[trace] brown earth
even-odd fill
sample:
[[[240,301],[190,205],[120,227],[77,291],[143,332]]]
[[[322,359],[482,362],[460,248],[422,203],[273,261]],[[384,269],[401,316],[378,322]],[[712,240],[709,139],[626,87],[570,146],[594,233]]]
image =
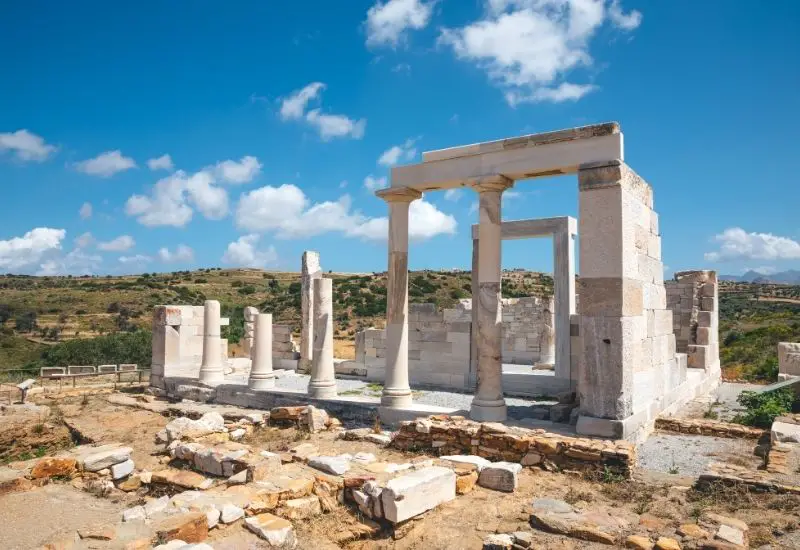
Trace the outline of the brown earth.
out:
[[[310,521],[294,521],[300,549],[317,550],[344,548],[349,550],[386,549],[419,550],[481,549],[483,538],[491,533],[528,532],[533,536],[533,549],[569,549],[600,548],[604,546],[531,529],[528,523],[533,498],[560,498],[579,509],[633,521],[620,535],[639,534],[674,536],[679,525],[696,522],[704,513],[713,512],[735,517],[749,523],[751,547],[800,548],[800,497],[781,495],[754,495],[740,489],[718,488],[710,493],[700,493],[688,488],[693,479],[663,474],[657,477],[641,471],[637,481],[622,481],[618,479],[593,480],[571,472],[556,473],[527,468],[521,473],[519,488],[513,495],[478,488],[394,530],[385,529],[369,540],[342,541],[342,533],[354,529],[358,513],[343,507]],[[130,496],[117,501],[95,497],[57,481],[45,487],[0,498],[0,548],[30,548],[81,528],[116,521]],[[132,447],[137,468],[155,469],[159,447],[154,442],[154,435],[169,419],[150,411],[108,403],[104,395],[87,398],[72,397],[56,404],[60,414],[50,418],[52,423],[63,417],[82,437],[99,442],[122,442]],[[246,443],[265,450],[280,451],[303,442],[313,443],[322,454],[374,452],[379,461],[405,462],[422,456],[379,447],[368,442],[336,440],[332,432],[309,435],[294,429],[264,428],[247,438]],[[209,542],[216,549],[267,548],[262,542],[239,523],[211,530]],[[7,446],[21,428],[37,421],[35,417],[0,423],[0,451],[8,453]],[[68,435],[69,429],[58,424],[54,429]]]

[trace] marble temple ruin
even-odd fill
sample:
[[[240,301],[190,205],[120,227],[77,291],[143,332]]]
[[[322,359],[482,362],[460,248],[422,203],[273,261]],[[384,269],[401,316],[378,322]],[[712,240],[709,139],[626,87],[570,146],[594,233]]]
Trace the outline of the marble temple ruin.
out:
[[[212,300],[201,306],[159,306],[154,313],[152,385],[169,391],[189,382],[212,388],[237,404],[259,402],[266,395],[289,395],[275,386],[273,366],[310,372],[306,397],[341,405],[363,405],[363,400],[336,394],[336,376],[346,374],[383,383],[379,417],[389,423],[439,412],[413,402],[411,385],[474,392],[469,414],[475,421],[503,421],[507,419],[506,395],[545,395],[576,391],[578,413],[572,418],[577,434],[612,438],[641,439],[652,429],[655,418],[714,388],[720,382],[717,275],[710,271],[678,272],[674,281],[664,281],[658,213],[654,209],[653,188],[625,163],[622,131],[614,122],[427,152],[420,163],[392,168],[390,186],[375,193],[389,205],[386,329],[368,329],[356,335],[356,361],[338,361],[333,358],[333,281],[322,276],[318,252],[304,252],[302,264],[300,342],[296,352],[289,327],[273,326],[271,316],[250,308],[245,309],[245,358],[229,358],[219,329],[228,321],[220,316],[219,303]],[[472,300],[464,300],[454,309],[437,310],[432,304],[408,304],[409,208],[424,192],[467,187],[479,195],[479,223],[472,227]],[[501,240],[552,237],[554,265],[554,297],[501,298]],[[579,217],[503,221],[502,195],[519,181],[554,175],[577,175]],[[580,277],[576,286],[576,236]],[[234,376],[248,376],[246,384]]]

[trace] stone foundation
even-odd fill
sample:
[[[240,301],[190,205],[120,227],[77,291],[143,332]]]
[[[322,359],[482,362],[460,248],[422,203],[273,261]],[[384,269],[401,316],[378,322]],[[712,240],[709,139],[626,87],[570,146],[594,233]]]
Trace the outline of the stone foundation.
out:
[[[432,416],[425,419],[402,423],[391,445],[401,450],[432,451],[441,456],[462,454],[475,455],[494,461],[520,462],[523,466],[536,466],[546,469],[574,469],[601,472],[607,470],[629,478],[636,463],[635,446],[627,441],[608,441],[576,438],[550,433],[540,429],[514,428],[495,423],[481,423],[454,416]]]

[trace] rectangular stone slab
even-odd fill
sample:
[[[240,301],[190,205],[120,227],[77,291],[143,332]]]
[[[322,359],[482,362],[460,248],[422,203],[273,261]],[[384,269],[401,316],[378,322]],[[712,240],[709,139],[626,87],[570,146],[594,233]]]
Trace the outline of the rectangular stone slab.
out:
[[[618,133],[561,141],[557,141],[530,146],[515,146],[453,158],[427,161],[417,164],[392,168],[391,186],[412,188],[420,191],[452,188],[465,185],[472,179],[499,174],[515,180],[552,175],[576,173],[581,165],[624,160],[622,133]]]
[[[394,479],[389,481],[383,491],[381,497],[383,502],[385,518],[394,523],[399,523],[418,515],[441,504],[456,499],[456,475],[452,470],[442,467],[428,467]]]

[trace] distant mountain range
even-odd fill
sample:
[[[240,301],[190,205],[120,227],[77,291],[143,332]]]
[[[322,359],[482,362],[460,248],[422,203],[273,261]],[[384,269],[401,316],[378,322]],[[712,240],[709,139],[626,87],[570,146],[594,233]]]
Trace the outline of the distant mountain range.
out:
[[[785,284],[800,284],[800,271],[796,270],[790,270],[767,275],[750,270],[740,276],[730,275],[720,275],[720,280],[725,281],[738,282],[761,283],[766,284],[770,283]]]

